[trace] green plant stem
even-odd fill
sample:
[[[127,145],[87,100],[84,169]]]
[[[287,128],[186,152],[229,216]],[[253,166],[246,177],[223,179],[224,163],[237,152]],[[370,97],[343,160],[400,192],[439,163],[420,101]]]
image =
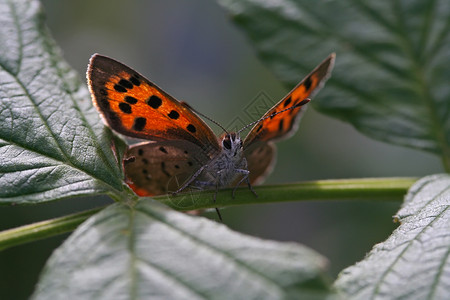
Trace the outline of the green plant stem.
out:
[[[208,208],[221,207],[237,205],[269,203],[299,201],[320,200],[328,200],[332,201],[341,200],[359,200],[382,201],[401,201],[409,188],[418,178],[366,178],[360,179],[324,180],[278,185],[264,185],[253,188],[259,197],[255,197],[247,187],[240,188],[236,191],[235,198],[230,197],[232,193],[232,189],[225,189],[218,192],[215,203],[211,200],[215,191],[185,193],[174,196],[165,195],[153,198],[175,209],[183,211]]]
[[[65,216],[39,222],[10,229],[0,232],[0,251],[8,248],[29,242],[38,240],[58,235],[64,233],[72,231],[89,217],[100,211],[103,207],[102,207],[76,213]]]
[[[192,193],[188,192],[174,196],[159,196],[153,198],[177,210],[183,211],[237,205],[271,203],[291,201],[326,200],[334,201],[339,200],[399,201],[401,201],[410,186],[415,182],[416,178],[370,178],[366,179],[324,180],[292,184],[259,186],[254,188],[259,197],[255,197],[247,188],[239,188],[236,192],[236,198],[229,197],[233,190],[227,189],[219,191],[217,195],[216,204],[212,200],[213,192],[209,191]],[[73,230],[85,220],[102,209],[102,207],[82,212],[18,227],[0,232],[0,250],[33,241],[65,233]]]

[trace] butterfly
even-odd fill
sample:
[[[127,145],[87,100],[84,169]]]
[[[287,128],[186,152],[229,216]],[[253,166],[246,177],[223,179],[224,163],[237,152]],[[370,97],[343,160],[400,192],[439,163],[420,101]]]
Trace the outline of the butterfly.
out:
[[[252,186],[261,182],[272,170],[276,156],[276,148],[274,142],[291,136],[297,129],[303,107],[322,86],[329,76],[334,64],[336,54],[332,53],[283,98],[271,108],[258,120],[236,132],[226,132],[218,138],[210,128],[188,104],[178,101],[139,73],[114,59],[96,53],[91,57],[87,72],[88,84],[94,103],[107,125],[115,131],[128,137],[142,139],[147,141],[129,146],[124,157],[124,168],[127,181],[130,187],[140,196],[150,196],[164,194],[169,192],[178,193],[189,187],[201,189],[216,189],[231,186],[237,187],[245,182],[253,193]],[[245,139],[240,136],[241,131],[253,125]]]

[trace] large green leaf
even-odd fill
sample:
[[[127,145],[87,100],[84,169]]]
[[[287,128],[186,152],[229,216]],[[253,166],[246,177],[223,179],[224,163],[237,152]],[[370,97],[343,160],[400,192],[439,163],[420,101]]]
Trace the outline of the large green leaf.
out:
[[[450,175],[433,175],[419,180],[410,190],[401,209],[396,217],[402,225],[384,242],[375,246],[365,259],[353,266],[348,268],[341,273],[336,283],[337,288],[343,292],[346,297],[353,299],[448,299],[450,292]]]
[[[71,196],[105,192],[122,189],[121,170],[112,150],[113,142],[117,153],[120,154],[121,145],[104,126],[92,105],[89,94],[76,73],[62,60],[58,49],[49,35],[44,23],[39,1],[30,0],[10,1],[0,0],[0,171],[0,203],[19,203],[47,201]]]
[[[331,79],[313,104],[320,111],[351,123],[358,130],[371,137],[392,143],[430,151],[441,156],[447,169],[450,170],[450,5],[448,0],[426,1],[422,0],[364,1],[345,0],[339,1],[320,0],[316,1],[296,0],[217,0],[230,11],[235,21],[249,37],[264,62],[286,83],[291,87],[331,52],[337,52],[336,66]]]
[[[112,205],[89,219],[75,231],[63,245],[53,254],[43,272],[40,282],[34,295],[34,299],[213,299],[323,299],[333,294],[324,275],[325,259],[307,248],[294,243],[282,243],[250,237],[231,231],[225,226],[201,217],[194,217],[166,209],[150,201],[142,200],[133,208],[120,204]]]

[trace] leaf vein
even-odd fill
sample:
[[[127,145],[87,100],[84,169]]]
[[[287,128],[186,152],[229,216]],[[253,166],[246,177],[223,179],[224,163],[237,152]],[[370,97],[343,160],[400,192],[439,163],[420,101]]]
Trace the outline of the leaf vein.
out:
[[[406,252],[412,245],[413,241],[417,241],[420,236],[433,224],[443,216],[446,211],[450,208],[450,206],[445,207],[438,215],[437,213],[436,217],[427,224],[410,240],[405,243],[407,244],[404,248],[394,260],[386,269],[377,281],[374,287],[374,291],[371,298],[372,300],[377,295],[382,283],[384,282],[384,280],[391,271],[395,271],[394,267],[403,257]],[[448,190],[450,190],[450,186],[440,192],[428,202],[428,204],[444,193]],[[425,206],[418,211],[422,211],[426,206]],[[425,185],[420,188],[422,189],[427,185]]]
[[[282,291],[280,287],[277,282],[263,273],[251,267],[241,260],[239,260],[234,257],[228,252],[213,246],[198,238],[190,233],[172,225],[162,218],[161,218],[156,214],[148,211],[138,210],[142,213],[164,224],[168,227],[177,232],[185,236],[203,246],[221,255],[234,263],[239,263],[236,266],[247,271],[249,275],[251,275],[261,281],[265,281],[266,286],[268,283],[282,294]]]
[[[96,175],[86,170],[79,168],[76,166],[60,159],[52,157],[49,156],[49,153],[42,153],[26,146],[11,140],[3,139],[5,141],[15,146],[39,155],[50,158],[61,163],[63,165],[65,165],[85,174],[88,175],[94,179],[98,181],[100,181],[105,184],[111,188],[113,188],[112,186],[96,177]],[[2,145],[5,146],[7,145]]]

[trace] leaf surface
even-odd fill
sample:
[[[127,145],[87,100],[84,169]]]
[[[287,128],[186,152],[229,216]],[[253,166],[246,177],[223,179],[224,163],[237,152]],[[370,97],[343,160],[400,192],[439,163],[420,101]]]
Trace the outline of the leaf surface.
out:
[[[411,187],[403,205],[396,217],[401,224],[387,240],[375,246],[365,259],[341,272],[335,286],[344,293],[345,298],[358,299],[446,299],[450,293],[450,175],[434,175],[423,178]]]
[[[332,295],[324,273],[326,260],[312,251],[298,244],[266,241],[231,231],[225,226],[201,217],[194,217],[166,209],[151,201],[142,200],[133,208],[120,204],[114,204],[89,219],[75,231],[47,262],[33,299],[59,299],[63,296],[68,299],[257,299],[323,299]]]
[[[122,191],[121,171],[112,148],[120,155],[123,145],[105,128],[91,102],[89,93],[77,74],[62,60],[60,52],[47,31],[39,1],[21,0],[19,1],[0,1],[0,99],[0,203],[33,203],[89,194],[105,193],[113,190]]]

